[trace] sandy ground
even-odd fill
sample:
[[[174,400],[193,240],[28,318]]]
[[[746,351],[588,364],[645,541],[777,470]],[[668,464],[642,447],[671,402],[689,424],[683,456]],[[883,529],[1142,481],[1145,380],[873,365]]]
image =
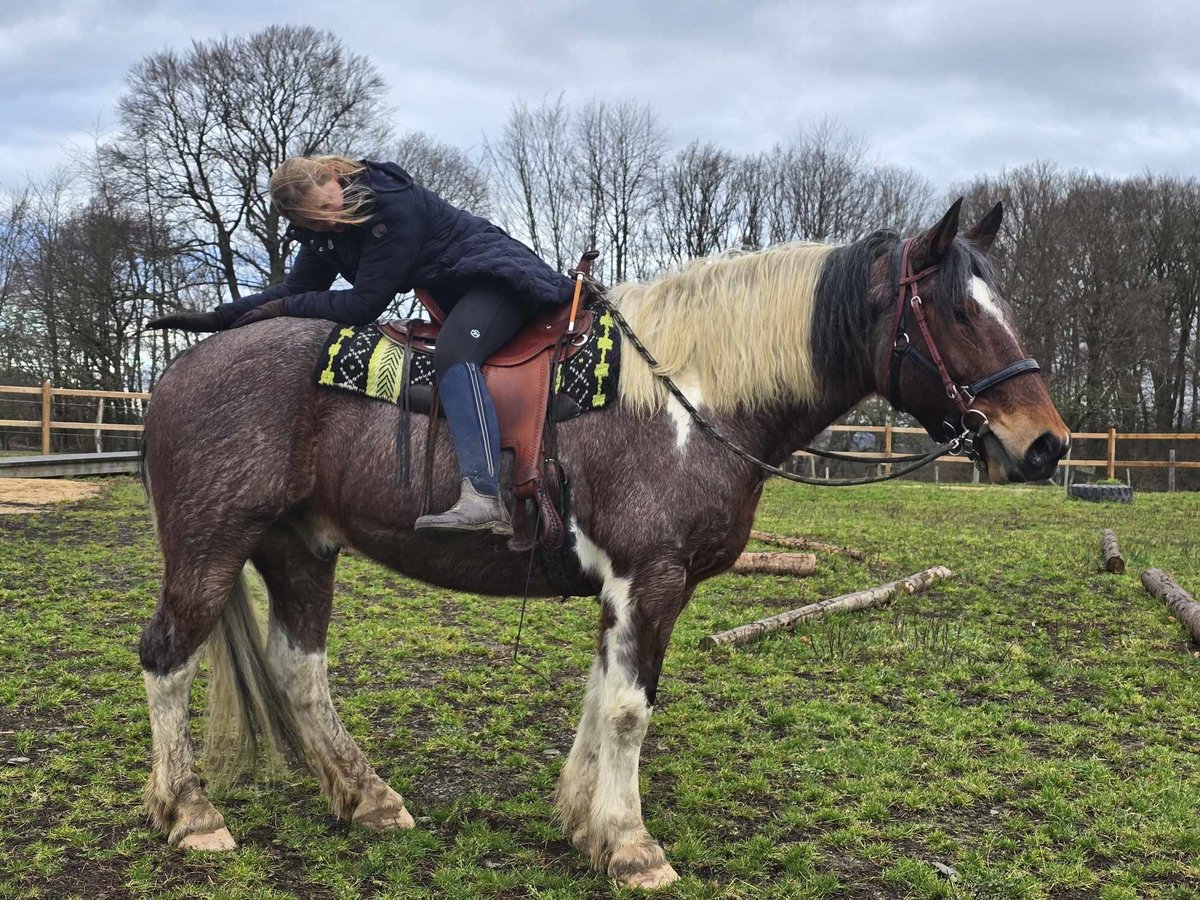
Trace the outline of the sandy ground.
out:
[[[57,479],[0,478],[0,515],[6,514],[35,512],[55,503],[81,500],[96,496],[100,493],[100,485],[92,483]]]

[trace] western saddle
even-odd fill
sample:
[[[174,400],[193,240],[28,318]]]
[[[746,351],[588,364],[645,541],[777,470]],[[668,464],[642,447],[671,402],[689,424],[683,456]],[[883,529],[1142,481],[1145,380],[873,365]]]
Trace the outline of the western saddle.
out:
[[[486,361],[483,370],[497,412],[501,446],[514,452],[512,490],[515,501],[513,515],[514,535],[509,544],[512,550],[527,551],[537,544],[548,551],[562,548],[566,531],[562,516],[567,487],[560,465],[554,457],[553,441],[545,441],[555,367],[575,355],[591,330],[594,317],[591,309],[581,308],[575,316],[574,328],[568,331],[573,305],[556,306],[535,317],[506,345]],[[428,293],[419,289],[414,292],[432,319],[395,320],[379,325],[384,334],[418,352],[432,353],[446,315]],[[587,251],[569,275],[586,284],[597,251]],[[536,502],[538,531],[532,534],[526,512],[527,500]],[[431,435],[436,422],[436,407],[430,414]]]

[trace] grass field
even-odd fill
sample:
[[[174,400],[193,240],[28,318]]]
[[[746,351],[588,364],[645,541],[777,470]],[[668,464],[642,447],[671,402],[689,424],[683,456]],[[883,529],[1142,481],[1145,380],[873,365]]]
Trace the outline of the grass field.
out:
[[[675,633],[642,763],[645,816],[683,878],[665,897],[1200,897],[1200,658],[1161,604],[1144,594],[1136,574],[1153,564],[1200,594],[1200,495],[1139,495],[1128,508],[1066,500],[1059,490],[892,486],[825,491],[772,482],[760,511],[759,528],[857,546],[873,554],[868,563],[823,555],[813,579],[721,577],[700,588]],[[132,480],[113,480],[99,499],[39,514],[0,517],[0,897],[598,897],[631,895],[590,870],[556,829],[549,797],[570,744],[598,616],[594,601],[531,601],[524,638],[535,675],[509,662],[520,602],[455,594],[410,582],[354,557],[342,563],[330,646],[331,682],[346,725],[419,819],[416,831],[378,836],[333,821],[311,775],[247,783],[214,798],[241,846],[216,858],[173,851],[143,821],[138,798],[148,770],[149,729],[135,643],[156,596],[159,563],[140,489]],[[955,578],[893,607],[830,618],[737,651],[699,651],[697,641],[709,632],[938,564],[950,566]],[[1099,571],[1099,528],[1116,527],[1131,573],[1115,577]],[[203,708],[203,674],[193,704]]]

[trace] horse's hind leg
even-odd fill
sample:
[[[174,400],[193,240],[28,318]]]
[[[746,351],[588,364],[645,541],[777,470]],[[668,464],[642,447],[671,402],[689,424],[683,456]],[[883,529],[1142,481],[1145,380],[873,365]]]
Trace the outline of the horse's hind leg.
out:
[[[160,599],[153,616],[143,630],[139,650],[147,693],[152,739],[152,769],[144,793],[144,801],[152,822],[168,835],[169,842],[188,849],[227,850],[237,846],[219,813],[206,796],[196,768],[189,726],[189,693],[198,667],[199,650],[217,622],[241,567],[231,565],[218,569],[176,565],[168,567]]]
[[[308,761],[319,778],[334,815],[376,831],[412,827],[415,822],[406,809],[402,797],[378,776],[339,718],[332,702],[327,679],[326,639],[331,610],[337,547],[323,546],[307,522],[293,526],[277,526],[270,531],[252,560],[262,575],[270,594],[270,622],[267,649],[268,663],[291,708]]]
[[[592,863],[626,885],[644,888],[666,887],[678,877],[642,821],[638,776],[639,755],[648,727],[663,657],[674,622],[688,597],[682,568],[661,564],[630,578],[613,576],[609,565],[602,592],[602,625],[599,651],[590,672],[580,725],[557,789],[556,805],[565,828],[577,847],[590,855]]]

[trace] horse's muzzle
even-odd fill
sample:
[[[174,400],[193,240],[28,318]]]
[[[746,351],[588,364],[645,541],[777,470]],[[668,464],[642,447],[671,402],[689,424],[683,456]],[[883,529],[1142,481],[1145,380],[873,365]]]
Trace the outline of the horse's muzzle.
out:
[[[1030,446],[1026,453],[1021,467],[1026,479],[1030,481],[1045,480],[1051,477],[1055,472],[1058,462],[1066,453],[1070,443],[1070,433],[1060,436],[1048,431],[1037,438]]]
[[[1000,439],[993,433],[983,434],[982,441],[985,462],[986,461],[992,481],[1027,482],[1048,480],[1056,470],[1058,462],[1066,453],[1070,442],[1069,434],[1058,435],[1047,430],[1031,443],[1022,457],[1016,457],[1009,453]]]

